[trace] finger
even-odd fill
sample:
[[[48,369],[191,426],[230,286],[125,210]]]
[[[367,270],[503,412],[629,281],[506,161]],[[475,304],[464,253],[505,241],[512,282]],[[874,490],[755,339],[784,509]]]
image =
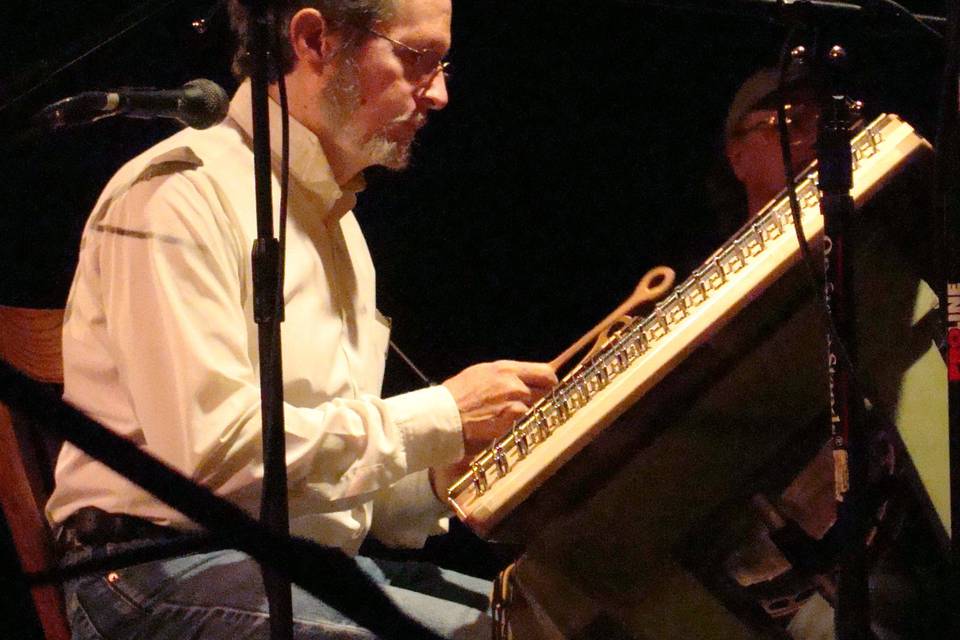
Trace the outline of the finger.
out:
[[[524,415],[529,411],[529,406],[523,402],[517,401],[513,401],[505,404],[500,413],[501,418],[511,423]]]
[[[495,396],[495,400],[502,401],[530,401],[534,396],[535,392],[522,380],[518,377],[512,375],[501,381],[504,388]]]
[[[513,361],[514,373],[529,386],[538,387],[552,387],[559,383],[555,372],[548,364],[533,362]]]

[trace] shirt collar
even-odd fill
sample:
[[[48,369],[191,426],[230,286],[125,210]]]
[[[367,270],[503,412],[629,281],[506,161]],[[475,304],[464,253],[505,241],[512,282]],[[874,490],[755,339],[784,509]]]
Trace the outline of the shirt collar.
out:
[[[366,186],[361,173],[341,187],[334,178],[331,168],[317,136],[294,118],[289,117],[289,169],[291,178],[320,197],[326,210],[341,215],[351,208],[357,192]],[[252,140],[253,134],[252,109],[252,83],[247,79],[239,87],[231,101],[228,115]],[[280,162],[282,145],[281,108],[273,99],[268,99],[272,159],[275,164]],[[352,203],[349,207],[337,206],[345,197]]]

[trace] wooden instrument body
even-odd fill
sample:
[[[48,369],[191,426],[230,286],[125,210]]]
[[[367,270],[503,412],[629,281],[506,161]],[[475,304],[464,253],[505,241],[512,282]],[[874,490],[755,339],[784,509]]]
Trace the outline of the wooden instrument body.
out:
[[[565,637],[711,638],[759,638],[761,624],[749,607],[734,611],[717,597],[716,572],[703,566],[722,562],[746,528],[745,506],[757,491],[777,497],[828,438],[825,332],[820,305],[814,300],[792,231],[764,240],[765,246],[726,274],[724,283],[648,349],[521,458],[516,451],[505,474],[488,466],[490,482],[480,494],[474,472],[451,490],[451,500],[466,523],[485,536],[524,543],[526,552],[517,569],[524,590]],[[910,448],[911,439],[924,449],[946,434],[944,365],[925,325],[933,313],[935,298],[898,247],[918,222],[881,221],[879,207],[863,206],[853,241],[856,269],[863,274],[856,292],[860,368]],[[855,175],[855,200],[860,204],[928,150],[928,145],[900,120],[888,116],[878,133],[889,144],[872,168],[864,159]],[[804,230],[814,246],[822,249],[822,224],[815,201],[807,200]],[[942,518],[948,512],[941,497],[930,496]],[[673,296],[657,306],[659,314],[670,314]],[[932,487],[945,467],[929,475]]]

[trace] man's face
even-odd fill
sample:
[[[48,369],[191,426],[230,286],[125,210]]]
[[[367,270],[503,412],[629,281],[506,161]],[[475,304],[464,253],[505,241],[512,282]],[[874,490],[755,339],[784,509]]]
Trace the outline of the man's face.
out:
[[[333,107],[339,145],[345,153],[365,166],[380,165],[395,169],[407,167],[415,134],[426,123],[427,111],[443,109],[448,100],[444,76],[437,66],[450,47],[451,0],[398,0],[395,15],[391,20],[373,25],[375,33],[360,33],[361,41],[353,55],[342,57],[323,98]]]
[[[754,109],[745,115],[727,143],[727,154],[735,173],[749,193],[754,192],[766,199],[774,197],[785,185],[785,175],[780,147],[776,107]],[[799,171],[815,158],[815,147],[818,110],[811,96],[796,96],[789,104],[787,114],[791,144],[791,154],[795,171]]]

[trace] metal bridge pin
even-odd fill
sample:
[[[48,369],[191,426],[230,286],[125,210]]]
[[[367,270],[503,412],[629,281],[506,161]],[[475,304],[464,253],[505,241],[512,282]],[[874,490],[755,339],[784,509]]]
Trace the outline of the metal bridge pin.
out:
[[[473,482],[477,492],[480,495],[484,494],[487,489],[487,480],[485,472],[481,465],[474,461],[470,466],[471,472],[473,476]]]

